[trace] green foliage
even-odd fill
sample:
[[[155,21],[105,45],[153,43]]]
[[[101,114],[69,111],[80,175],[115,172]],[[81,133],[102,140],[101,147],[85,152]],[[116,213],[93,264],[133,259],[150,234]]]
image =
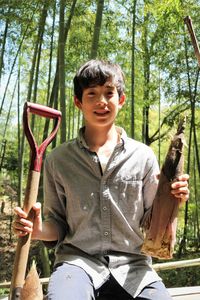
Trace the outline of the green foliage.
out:
[[[0,294],[1,296],[6,295],[6,297],[9,293],[9,289],[7,288],[0,288]]]
[[[200,270],[198,266],[195,267],[179,268],[171,270],[164,270],[159,272],[159,274],[163,280],[163,281],[168,288],[179,287],[195,286],[199,286],[200,284]],[[199,258],[198,254],[192,253],[191,254],[184,257],[184,259],[190,259]]]

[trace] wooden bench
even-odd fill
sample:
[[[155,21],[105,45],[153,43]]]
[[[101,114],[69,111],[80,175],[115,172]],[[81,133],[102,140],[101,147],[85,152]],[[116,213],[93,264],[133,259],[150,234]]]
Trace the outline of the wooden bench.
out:
[[[190,287],[186,287],[170,288],[168,289],[170,293],[171,297],[172,295],[173,300],[200,300],[200,286],[194,286]],[[0,296],[0,300],[8,300],[8,296]]]
[[[170,293],[170,294],[174,300],[200,300],[200,286],[191,286],[193,287],[188,287],[170,288],[168,289]]]

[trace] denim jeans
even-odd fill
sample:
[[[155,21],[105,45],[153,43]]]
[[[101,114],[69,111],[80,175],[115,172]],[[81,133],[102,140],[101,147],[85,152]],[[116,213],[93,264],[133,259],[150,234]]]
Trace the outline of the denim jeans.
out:
[[[164,285],[161,281],[158,281],[146,286],[136,298],[134,298],[121,287],[111,274],[109,278],[98,290],[95,290],[91,279],[83,269],[79,267],[65,263],[64,264],[57,266],[51,276],[49,282],[47,299],[50,300],[134,300],[132,299],[141,300],[170,300],[172,299]]]

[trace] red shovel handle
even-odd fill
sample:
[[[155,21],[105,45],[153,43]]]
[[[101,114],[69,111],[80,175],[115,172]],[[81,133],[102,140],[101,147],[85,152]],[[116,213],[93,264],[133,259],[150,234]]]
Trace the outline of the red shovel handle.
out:
[[[24,108],[25,110],[30,112],[31,113],[45,117],[49,118],[53,118],[53,119],[62,117],[61,116],[61,112],[55,109],[51,108],[50,107],[39,104],[28,102],[26,102],[24,106]]]
[[[42,163],[43,155],[47,147],[51,141],[52,141],[56,134],[58,130],[61,120],[61,112],[52,108],[38,104],[27,102],[26,102],[24,106],[23,120],[24,130],[25,134],[30,145],[31,150],[32,154],[31,158],[30,169],[35,171],[40,172]],[[51,133],[42,143],[38,148],[38,146],[36,142],[30,127],[29,121],[29,117],[30,113],[55,120],[54,126]]]

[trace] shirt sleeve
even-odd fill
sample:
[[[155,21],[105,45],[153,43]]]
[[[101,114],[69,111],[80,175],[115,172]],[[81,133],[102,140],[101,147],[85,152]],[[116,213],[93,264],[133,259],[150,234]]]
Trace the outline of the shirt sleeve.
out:
[[[147,160],[147,162],[146,166],[147,172],[144,178],[143,187],[144,210],[144,214],[141,221],[141,225],[142,227],[146,227],[147,222],[149,222],[151,214],[151,210],[153,202],[154,199],[157,191],[158,183],[158,176],[160,172],[158,163],[155,155],[152,150],[150,156]]]
[[[52,242],[44,242],[47,247],[54,247],[63,240],[67,232],[68,228],[66,217],[66,197],[63,186],[56,175],[54,171],[55,170],[54,165],[54,160],[49,161],[47,157],[44,166],[44,204],[43,209],[44,221],[51,222],[49,223],[55,224],[59,231],[59,237],[58,241]]]

